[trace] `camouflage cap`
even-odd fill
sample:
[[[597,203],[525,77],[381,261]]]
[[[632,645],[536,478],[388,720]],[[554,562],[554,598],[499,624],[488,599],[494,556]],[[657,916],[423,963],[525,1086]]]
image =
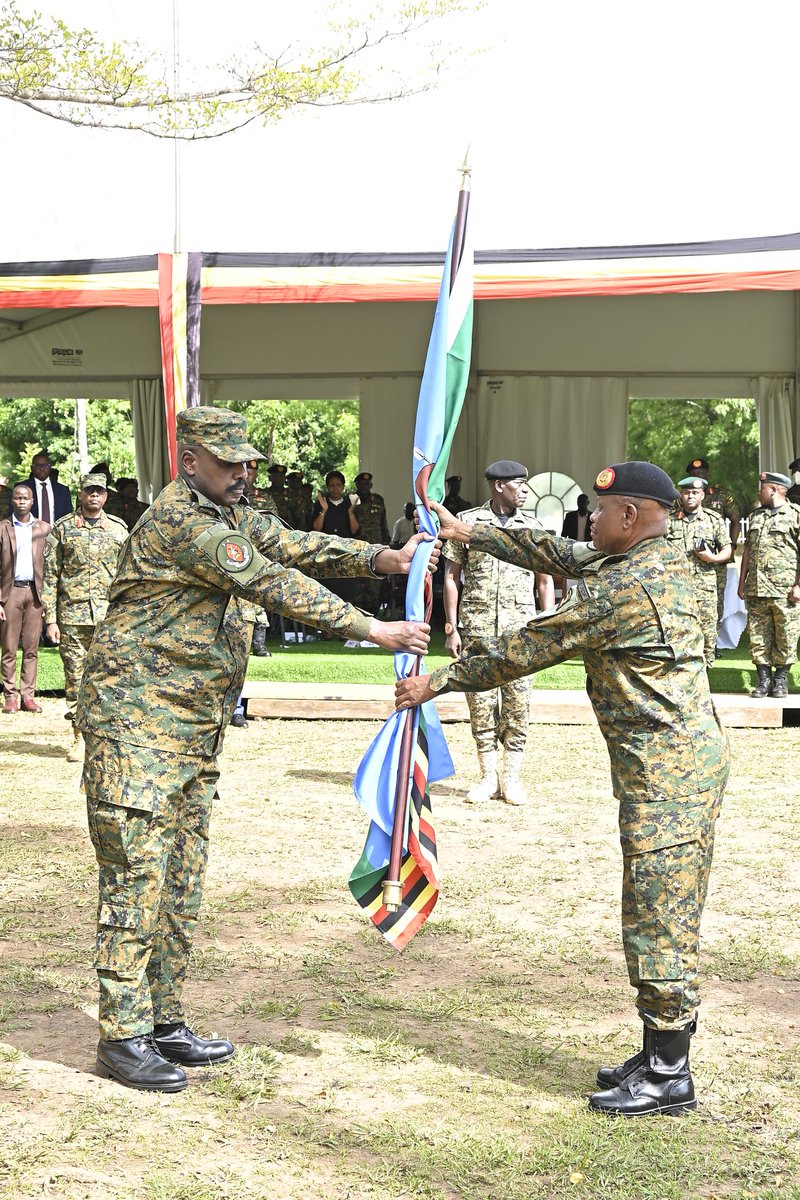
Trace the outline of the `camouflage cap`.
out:
[[[678,482],[677,487],[687,489],[700,489],[701,487],[704,491],[709,487],[708,481],[700,477],[688,476]]]
[[[80,489],[82,490],[99,489],[97,490],[107,491],[107,481],[104,475],[95,472],[83,475],[80,480]]]
[[[238,413],[208,406],[186,408],[177,416],[177,442],[190,446],[197,446],[206,449],[224,462],[237,463],[252,460],[266,460],[264,456],[247,441],[247,429],[245,417]]]

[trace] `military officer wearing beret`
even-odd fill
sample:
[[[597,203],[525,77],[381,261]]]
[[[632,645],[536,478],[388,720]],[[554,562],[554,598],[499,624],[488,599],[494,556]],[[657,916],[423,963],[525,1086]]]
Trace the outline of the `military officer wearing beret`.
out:
[[[153,1091],[179,1091],[188,1083],[183,1068],[223,1061],[235,1052],[228,1040],[200,1038],[186,1025],[181,994],[201,901],[212,805],[218,777],[217,756],[241,688],[247,663],[248,628],[234,597],[356,639],[368,638],[387,648],[424,652],[429,638],[429,626],[413,622],[379,623],[336,598],[310,576],[406,572],[422,534],[397,551],[353,541],[286,530],[274,517],[257,513],[243,501],[248,460],[263,458],[248,442],[244,416],[215,408],[197,407],[180,413],[177,420],[179,476],[160,493],[126,543],[111,591],[108,611],[88,653],[76,719],[86,741],[85,783],[90,833],[100,869],[96,964],[100,984],[98,1066],[101,1073],[133,1087]]]
[[[532,619],[535,615],[537,589],[541,609],[554,604],[554,584],[548,573],[534,573],[453,540],[444,546],[445,571],[443,596],[445,615],[446,651],[454,658],[479,653],[485,637],[495,637]],[[467,700],[480,769],[479,782],[466,794],[467,803],[481,803],[496,796],[513,805],[525,804],[527,797],[520,775],[530,721],[530,681],[522,677],[491,691],[468,693]],[[527,494],[528,469],[518,461],[503,460],[490,464],[484,472],[490,488],[490,499],[482,506],[461,512],[458,519],[474,528],[493,527],[509,529],[543,529],[536,518],[522,511]],[[498,776],[497,745],[503,746],[502,772]],[[459,599],[459,583],[463,576],[463,590]]]
[[[390,532],[388,527],[384,497],[372,490],[373,475],[368,471],[362,471],[355,477],[354,484],[357,500],[353,507],[358,528],[357,536],[366,542],[386,544],[390,543]],[[373,580],[360,580],[357,602],[360,607],[373,614],[377,612],[379,606],[382,582]]]
[[[683,554],[691,572],[698,615],[703,632],[705,660],[708,668],[713,667],[719,625],[718,612],[716,566],[729,562],[733,550],[727,524],[716,512],[706,512],[704,505],[704,495],[708,485],[703,478],[690,476],[678,482],[680,497],[676,508],[671,512],[667,532],[667,540]]]
[[[706,482],[704,501],[704,509],[707,513],[714,512],[723,517],[728,524],[732,548],[731,557],[735,554],[741,527],[741,515],[739,507],[730,491],[725,485],[710,481],[710,469],[708,461],[702,457],[697,457],[687,464],[685,471],[686,476],[699,477]],[[727,563],[721,562],[715,565],[717,584],[718,623],[721,623],[724,613],[724,597],[727,581]]]
[[[668,512],[677,495],[667,475],[652,463],[628,462],[604,469],[596,479],[597,506],[591,517],[592,546],[533,530],[506,530],[487,524],[477,528],[455,519],[437,504],[442,535],[523,567],[579,579],[557,609],[542,614],[521,629],[485,641],[481,651],[422,677],[397,684],[397,708],[407,707],[451,690],[470,691],[492,688],[582,653],[587,671],[587,689],[609,752],[614,793],[618,800],[623,863],[622,932],[628,972],[643,1025],[643,1049],[620,1066],[601,1068],[590,1107],[606,1113],[633,1116],[694,1108],[696,1103],[689,1063],[689,1044],[699,999],[698,962],[700,920],[706,894],[717,817],[728,772],[728,744],[711,700],[690,576],[681,555],[665,540]]]
[[[757,672],[757,684],[751,695],[757,698],[767,697],[784,698],[788,693],[788,670],[797,659],[797,645],[800,634],[800,509],[787,500],[790,478],[780,473],[762,472],[759,477],[759,506],[751,513],[741,566],[738,594],[747,604],[747,624],[751,657]]]
[[[446,479],[447,491],[443,503],[445,507],[452,515],[456,516],[472,507],[471,503],[463,498],[460,494],[460,488],[462,480],[462,476],[453,474]]]
[[[116,569],[121,547],[129,534],[124,520],[104,512],[107,496],[106,478],[103,474],[90,473],[82,477],[78,494],[78,509],[56,521],[45,544],[42,601],[47,634],[51,641],[58,644],[65,675],[66,719],[72,722],[73,742],[67,754],[68,762],[81,761],[83,750],[80,733],[74,721],[76,703],[87,652],[97,627],[105,616],[110,588]]]

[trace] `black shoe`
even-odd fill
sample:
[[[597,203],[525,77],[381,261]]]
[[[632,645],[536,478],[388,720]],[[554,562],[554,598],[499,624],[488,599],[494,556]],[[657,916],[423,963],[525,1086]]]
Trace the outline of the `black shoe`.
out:
[[[262,624],[256,624],[254,630],[250,655],[261,657],[271,657],[270,651],[266,648],[265,643],[267,631],[267,627]]]
[[[235,713],[230,722],[233,727],[240,728],[247,728],[247,720],[243,713]]]
[[[597,1072],[596,1081],[598,1086],[602,1089],[610,1089],[616,1087],[629,1075],[646,1061],[647,1041],[647,1027],[643,1025],[642,1040],[642,1050],[626,1060],[621,1065],[614,1067],[600,1067]],[[697,1032],[697,1018],[695,1017],[687,1028],[691,1037]]]
[[[196,1035],[183,1023],[175,1024],[156,1025],[153,1036],[156,1047],[161,1055],[170,1061],[189,1067],[202,1067],[224,1062],[233,1057],[235,1050],[234,1045],[224,1039],[204,1039]]]
[[[756,665],[758,679],[756,687],[750,693],[751,697],[756,698],[762,698],[767,697],[770,693],[772,682],[772,673],[770,665],[760,665]]]
[[[788,672],[789,668],[785,666],[780,666],[775,668],[770,695],[773,698],[786,698],[788,695]]]
[[[690,1027],[679,1030],[657,1030],[645,1027],[646,1045],[644,1061],[615,1087],[595,1093],[589,1099],[589,1108],[609,1115],[630,1117],[659,1114],[674,1114],[695,1109],[697,1105],[689,1064]]]
[[[98,1073],[132,1088],[148,1091],[175,1092],[183,1090],[189,1082],[185,1073],[166,1059],[158,1050],[150,1033],[119,1040],[100,1040],[97,1049],[97,1065]]]

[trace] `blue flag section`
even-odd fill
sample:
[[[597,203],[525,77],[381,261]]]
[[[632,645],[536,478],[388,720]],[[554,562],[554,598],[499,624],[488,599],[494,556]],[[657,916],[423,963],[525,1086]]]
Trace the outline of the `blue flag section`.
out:
[[[351,893],[390,944],[401,950],[425,921],[439,897],[438,859],[428,786],[455,773],[434,702],[391,716],[366,752],[356,774],[354,790],[357,801],[370,817],[370,826],[362,855],[349,880]],[[443,500],[447,463],[468,382],[472,334],[473,260],[467,236],[468,173],[465,169],[456,217],[450,239],[419,397],[412,456],[412,478],[420,529],[435,538],[439,529],[427,500]],[[418,545],[407,580],[406,619],[429,622],[432,608],[432,586],[428,568],[434,540]],[[399,652],[394,661],[397,679],[426,671],[420,657]]]

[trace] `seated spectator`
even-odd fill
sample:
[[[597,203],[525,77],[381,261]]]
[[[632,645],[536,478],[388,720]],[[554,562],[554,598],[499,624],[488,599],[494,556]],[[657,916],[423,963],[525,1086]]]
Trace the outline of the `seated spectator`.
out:
[[[391,536],[391,546],[397,548],[403,546],[415,532],[414,525],[414,514],[415,508],[413,502],[407,502],[404,507],[404,515],[396,520],[393,526]]]

